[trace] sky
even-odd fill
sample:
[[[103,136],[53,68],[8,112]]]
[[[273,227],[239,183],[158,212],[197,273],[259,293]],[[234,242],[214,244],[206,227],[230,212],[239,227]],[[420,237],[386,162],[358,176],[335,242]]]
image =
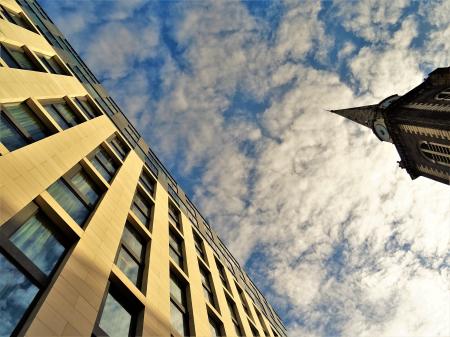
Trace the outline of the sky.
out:
[[[48,13],[187,193],[210,222],[285,322],[290,336],[320,337],[337,336],[419,337],[450,336],[450,187],[422,177],[412,181],[406,172],[398,167],[399,156],[392,144],[379,142],[372,132],[325,110],[377,103],[391,94],[402,95],[419,84],[435,67],[450,66],[450,1],[363,0],[307,1],[146,1],[140,0],[104,1],[40,0]]]

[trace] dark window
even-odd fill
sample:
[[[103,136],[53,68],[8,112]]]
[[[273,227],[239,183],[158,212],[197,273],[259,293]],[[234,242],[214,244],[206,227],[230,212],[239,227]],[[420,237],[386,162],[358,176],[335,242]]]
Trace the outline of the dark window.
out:
[[[34,30],[32,27],[21,14],[13,12],[3,6],[0,5],[0,17],[14,24],[22,27],[23,28],[30,30],[34,32]]]
[[[436,97],[437,100],[449,100],[450,102],[450,88],[448,88],[438,94]]]
[[[205,255],[203,244],[203,241],[198,234],[194,231],[193,234],[195,247],[198,255],[206,262]]]
[[[100,315],[97,319],[97,323],[92,334],[97,337],[104,336],[117,337],[136,336],[137,317],[142,308],[142,306],[133,298],[131,294],[127,294],[125,289],[121,289],[110,281],[107,294],[102,307]]]
[[[25,317],[31,309],[32,304],[37,294],[49,284],[50,276],[63,257],[70,243],[57,231],[55,226],[41,210],[33,203],[26,207],[13,218],[2,226],[0,234],[0,336],[9,336],[16,335]]]
[[[242,289],[236,284],[237,289],[239,294],[239,296],[241,300],[243,308],[247,315],[251,317],[251,314],[244,294]]]
[[[142,184],[149,194],[153,196],[154,195],[155,185],[156,183],[154,179],[147,173],[143,170],[140,176],[139,180],[141,184]]]
[[[12,68],[39,71],[43,71],[25,52],[22,48],[14,47],[6,47],[5,45],[1,45],[0,48],[1,52],[0,55],[7,65]]]
[[[95,207],[100,197],[101,193],[100,189],[83,169],[78,165],[48,188],[48,191],[52,196],[71,217],[81,226],[83,225]]]
[[[97,110],[97,109],[92,106],[86,98],[82,98],[78,97],[79,98],[74,98],[75,103],[76,103],[81,110],[85,113],[87,117],[91,119],[101,115]]]
[[[45,127],[41,121],[25,103],[21,103],[13,105],[3,106],[1,110],[1,122],[0,126],[1,134],[1,141],[10,152],[24,146],[29,143],[32,143],[48,136],[50,133]]]
[[[116,162],[111,156],[104,148],[100,146],[93,153],[90,158],[92,164],[103,177],[106,181],[110,182],[112,178],[115,174],[119,165]]]
[[[216,259],[216,264],[218,269],[219,275],[223,284],[223,286],[229,290],[229,288],[226,275],[225,269],[221,262]]]
[[[265,336],[268,337],[270,336],[269,331],[268,333],[267,327],[263,318],[260,312],[256,310],[257,316],[261,326],[262,326],[264,333]]]
[[[423,155],[432,162],[446,166],[450,166],[450,145],[436,143],[428,142],[424,142],[420,145],[420,149]]]
[[[202,284],[205,297],[209,303],[213,306],[215,306],[214,294],[211,279],[210,272],[200,265],[200,271]]]
[[[150,222],[153,203],[145,197],[144,196],[141,192],[137,191],[134,197],[132,208],[133,213],[137,216],[140,221],[148,228],[152,227],[151,226]]]
[[[170,229],[169,232],[169,253],[172,258],[177,264],[182,270],[184,265],[183,256],[183,239],[175,231]]]
[[[116,136],[109,141],[109,143],[115,151],[118,156],[123,160],[124,160],[126,156],[129,152],[129,148],[124,144],[122,140],[121,140]]]
[[[223,332],[223,325],[216,319],[209,315],[209,322],[211,334],[211,337],[219,337],[224,335]]]
[[[252,334],[254,337],[258,337],[260,336],[259,332],[255,326],[251,323],[249,323],[251,328]]]
[[[50,73],[64,75],[69,75],[67,72],[60,64],[57,60],[55,56],[51,57],[43,56],[44,55],[39,55],[38,57]]]
[[[243,336],[241,327],[239,321],[236,306],[233,300],[227,296],[226,297],[228,306],[233,323],[236,335],[239,336]]]
[[[144,257],[145,253],[145,247],[144,240],[132,226],[127,223],[124,229],[122,237],[116,264],[138,288],[141,284],[143,270],[145,265],[145,261]]]
[[[187,300],[186,296],[187,288],[186,286],[179,278],[172,274],[170,280],[170,301],[171,307],[170,311],[171,315],[171,325],[179,335],[184,336],[189,336],[189,316],[187,308]]]
[[[180,230],[181,230],[181,219],[180,221],[181,216],[180,212],[176,206],[169,200],[168,208],[169,212],[169,222],[175,227]]]
[[[62,129],[64,130],[79,124],[84,121],[68,106],[66,102],[60,102],[56,103],[43,105],[46,110]]]

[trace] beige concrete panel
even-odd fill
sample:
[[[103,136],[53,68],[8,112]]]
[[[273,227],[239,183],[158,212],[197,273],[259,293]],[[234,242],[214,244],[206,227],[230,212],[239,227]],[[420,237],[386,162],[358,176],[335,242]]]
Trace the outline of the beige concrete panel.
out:
[[[243,307],[242,302],[240,298],[236,284],[232,275],[230,279],[228,276],[228,280],[232,280],[233,278],[233,282],[230,282],[230,286],[231,292],[236,303],[236,305],[242,328],[245,336],[252,336],[252,332],[250,326],[247,316],[247,315]],[[228,275],[229,276],[230,276],[231,272],[226,268],[225,268]]]
[[[81,124],[9,153],[0,157],[0,226],[24,207],[95,148],[116,130],[113,124],[105,115]]]
[[[36,336],[37,330],[42,331],[42,327],[34,324],[39,321],[52,327],[52,312],[57,311],[59,316],[59,322],[63,322],[63,326],[59,323],[57,331],[49,331],[48,334],[90,336],[96,320],[123,230],[143,163],[135,152],[131,152],[127,157],[112,183],[110,188],[101,200],[94,214],[89,222],[83,235],[65,264],[61,268],[60,274],[46,296],[42,299],[43,303],[37,310],[36,316],[24,336]],[[64,293],[68,290],[69,294]]]
[[[85,96],[87,92],[80,82],[75,77],[71,76],[61,75],[18,69],[4,67],[0,67],[0,103],[17,102],[25,100],[31,97],[38,99],[44,99],[68,96]]]
[[[0,4],[1,4],[10,9],[14,11],[15,12],[22,12],[22,8],[15,2],[17,1],[11,0],[0,0]]]
[[[0,20],[0,41],[10,43],[18,46],[27,45],[31,50],[51,56],[56,54],[52,46],[48,43],[44,37],[40,35],[29,30],[4,20]]]
[[[169,266],[169,247],[168,224],[168,194],[158,182],[155,194],[155,205],[153,221],[151,249],[149,267],[149,272],[147,288],[147,296],[148,301],[145,309],[144,316],[143,336],[170,336],[170,300],[169,279],[170,275]]]

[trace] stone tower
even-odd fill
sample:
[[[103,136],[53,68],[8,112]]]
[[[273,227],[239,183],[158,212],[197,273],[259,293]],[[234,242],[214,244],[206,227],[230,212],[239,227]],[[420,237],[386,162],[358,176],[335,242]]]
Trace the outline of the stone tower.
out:
[[[378,104],[331,111],[335,113],[370,128],[380,141],[387,141],[394,144],[400,156],[400,166],[408,172],[412,179],[422,176],[450,185],[450,67],[435,69],[424,82],[403,96],[394,95],[385,99]]]

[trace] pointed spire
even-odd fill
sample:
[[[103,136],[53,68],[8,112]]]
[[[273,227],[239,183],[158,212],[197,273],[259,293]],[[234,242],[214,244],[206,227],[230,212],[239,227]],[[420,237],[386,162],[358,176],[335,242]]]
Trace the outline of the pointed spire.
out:
[[[330,110],[330,112],[337,114],[353,121],[369,128],[372,128],[375,117],[377,113],[377,107],[380,105],[376,104],[374,105],[370,105],[338,110]]]

